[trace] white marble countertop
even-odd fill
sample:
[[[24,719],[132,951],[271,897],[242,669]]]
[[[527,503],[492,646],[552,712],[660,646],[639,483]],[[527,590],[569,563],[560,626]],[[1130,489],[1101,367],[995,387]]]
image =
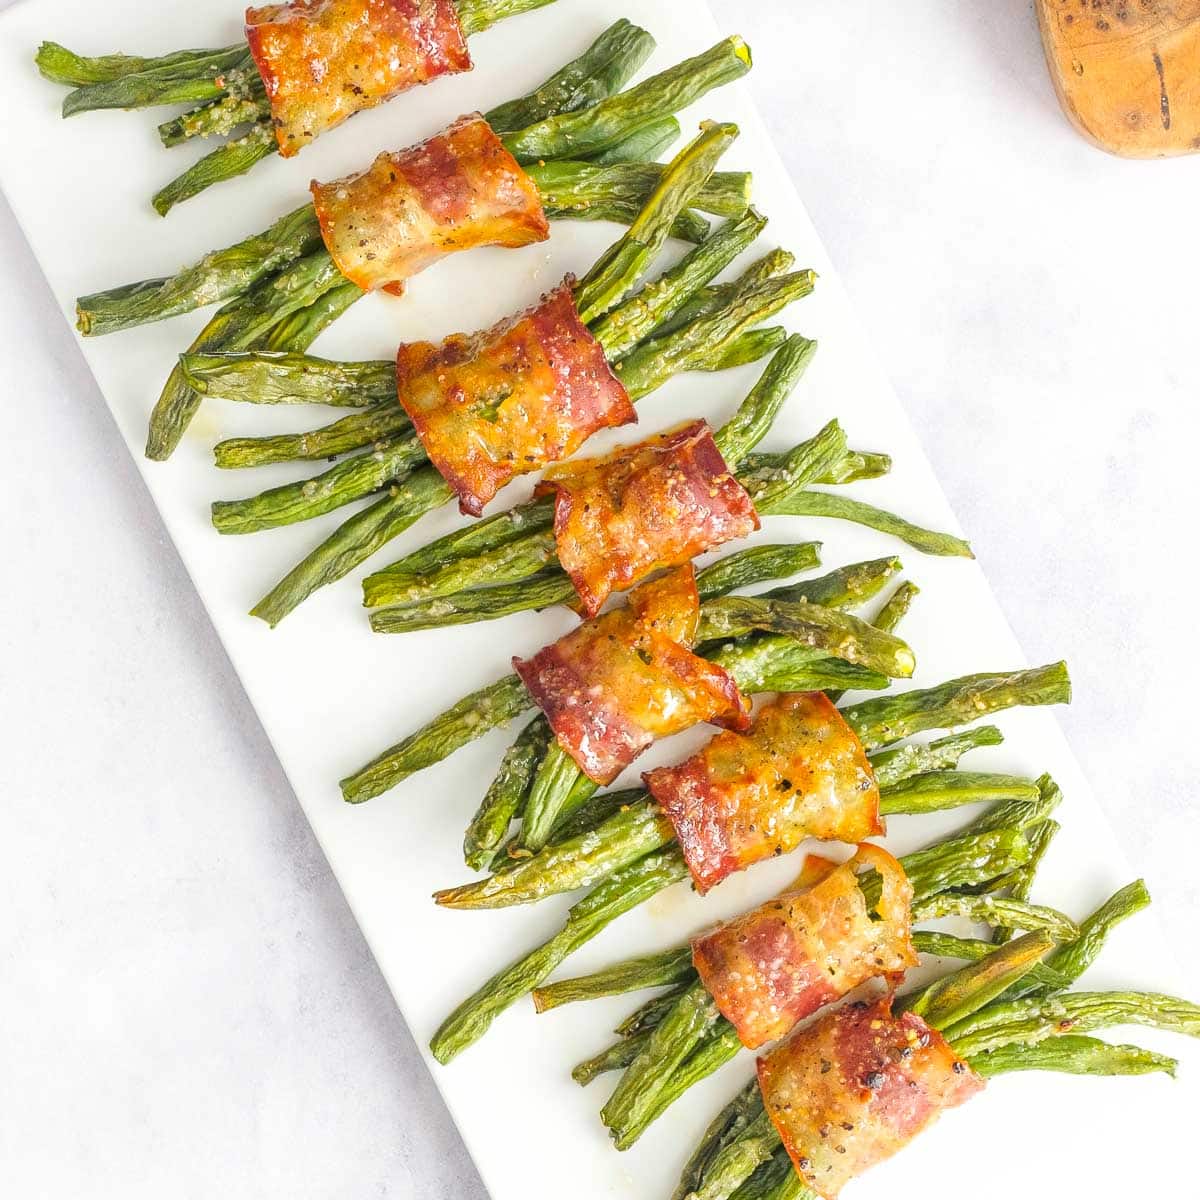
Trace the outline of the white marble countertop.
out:
[[[0,714],[10,826],[0,845],[3,1068],[0,1072],[0,1185],[8,1194],[43,1197],[482,1196],[482,1188],[131,463],[24,241],[0,200],[0,359],[8,419],[0,613]],[[1200,846],[1200,816],[1193,802],[1190,650],[1200,492],[1197,342],[1200,159],[1142,164],[1112,160],[1079,141],[1056,110],[1029,3],[866,5],[713,0],[724,26],[741,31],[758,52],[752,86],[811,213],[1031,661],[1066,656],[1076,681],[1076,703],[1060,718],[1170,933],[1192,950],[1200,888],[1187,852]],[[1200,995],[1200,969],[1183,968]]]

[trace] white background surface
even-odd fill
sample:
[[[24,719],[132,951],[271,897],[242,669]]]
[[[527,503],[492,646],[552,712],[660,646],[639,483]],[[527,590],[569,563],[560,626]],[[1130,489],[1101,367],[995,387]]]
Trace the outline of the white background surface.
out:
[[[7,418],[6,567],[0,594],[0,723],[9,817],[1,844],[4,1066],[0,1073],[0,1188],[29,1196],[480,1196],[482,1188],[34,261],[7,211],[0,212],[0,359]],[[812,217],[1030,661],[1070,660],[1077,700],[1059,719],[1178,947],[1183,977],[1200,994],[1191,916],[1200,897],[1189,856],[1200,840],[1192,793],[1191,645],[1197,481],[1197,207],[1200,159],[1135,165],[1107,158],[1078,140],[1056,111],[1028,5],[845,5],[714,2],[722,26],[744,33],[757,53],[751,85]]]

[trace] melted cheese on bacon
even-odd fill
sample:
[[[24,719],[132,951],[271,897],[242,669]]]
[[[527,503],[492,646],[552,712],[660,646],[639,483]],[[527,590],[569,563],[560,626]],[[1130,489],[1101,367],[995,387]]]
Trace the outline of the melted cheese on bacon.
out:
[[[479,113],[461,118],[441,133],[416,146],[397,152],[383,152],[366,171],[326,183],[315,181],[310,186],[325,245],[342,274],[365,290],[384,289],[399,295],[405,281],[443,257],[462,250],[491,245],[515,248],[546,240],[550,233],[537,188]]]
[[[454,335],[439,345],[419,343],[402,346],[397,359],[398,394],[431,461],[457,493],[461,511],[475,515],[511,480],[569,455],[597,430],[637,420],[628,394],[611,369],[602,349],[578,316],[570,278],[531,309],[476,335]]]
[[[889,997],[874,1003],[849,1005],[805,1027],[758,1061],[759,1082],[764,1103],[800,1176],[825,1200],[833,1200],[844,1185],[870,1167],[891,1157],[945,1110],[964,1103],[984,1087],[983,1080],[956,1055],[944,1038],[913,1013],[892,1016]]]
[[[856,843],[885,832],[879,813],[879,792],[862,744],[824,693],[785,693],[759,710],[749,734],[723,733],[713,738],[701,751],[678,766],[657,769],[644,775],[645,783],[672,822],[698,891],[705,892],[735,871],[793,849],[808,837]]]
[[[289,3],[249,8],[246,13],[246,37],[270,102],[274,129],[281,156],[292,157],[311,141],[359,111],[381,104],[403,91],[443,75],[467,71],[472,65],[453,0],[293,0]]]
[[[613,591],[625,590],[658,569],[681,565],[704,551],[754,531],[760,525],[751,498],[726,465],[705,421],[695,421],[604,457],[565,463],[545,473],[536,493],[555,493],[555,536],[559,562],[573,580],[584,614],[595,615]]]
[[[544,711],[560,745],[591,779],[600,784],[609,783],[653,741],[706,721],[741,729],[749,725],[748,706],[731,677],[721,668],[693,654],[689,648],[697,628],[699,601],[691,565],[644,584],[630,594],[627,606],[594,618],[528,660],[514,659],[512,663],[538,706]]]
[[[863,843],[852,860],[830,870],[819,882],[786,893],[692,941],[694,966],[722,1014],[734,1025],[743,1044],[752,1050],[787,1035],[797,1023],[876,976],[896,978],[919,961],[910,939],[912,889],[898,860],[879,847]],[[870,866],[878,870],[883,884],[880,902],[871,911],[858,883],[857,868]]]

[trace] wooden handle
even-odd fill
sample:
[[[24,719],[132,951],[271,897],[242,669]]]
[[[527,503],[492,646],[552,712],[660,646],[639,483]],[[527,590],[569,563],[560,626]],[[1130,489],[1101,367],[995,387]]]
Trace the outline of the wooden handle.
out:
[[[1200,152],[1200,0],[1035,0],[1049,69],[1062,107],[1074,126],[1089,140],[1109,153],[1142,159]]]

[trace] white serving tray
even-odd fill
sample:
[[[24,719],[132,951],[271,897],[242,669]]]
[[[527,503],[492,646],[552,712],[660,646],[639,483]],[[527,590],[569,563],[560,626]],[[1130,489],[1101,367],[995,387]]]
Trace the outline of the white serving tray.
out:
[[[361,571],[308,601],[274,633],[244,614],[265,589],[347,514],[241,539],[218,537],[207,521],[208,504],[297,476],[286,468],[220,475],[210,464],[217,437],[321,424],[323,412],[205,405],[172,461],[155,465],[141,457],[147,415],[167,369],[207,317],[197,315],[80,344],[415,1037],[423,1044],[461,996],[556,928],[569,898],[526,909],[474,914],[439,911],[427,899],[433,888],[462,880],[461,833],[510,735],[496,732],[364,808],[344,805],[335,781],[466,692],[507,672],[510,655],[532,651],[570,626],[565,614],[524,615],[499,623],[392,638],[372,636],[358,606]],[[520,94],[576,53],[619,15],[643,23],[660,42],[648,70],[660,69],[711,44],[721,32],[696,0],[569,0],[485,34],[473,44],[479,67],[361,116],[287,163],[276,159],[159,219],[148,197],[198,152],[158,146],[154,112],[57,117],[63,90],[40,79],[31,62],[37,42],[50,37],[85,52],[159,53],[182,46],[231,44],[239,35],[238,5],[208,0],[25,1],[0,16],[0,182],[69,320],[75,295],[172,270],[265,225],[302,201],[310,175],[328,178],[365,165],[379,149],[417,142],[459,114]],[[624,1156],[611,1150],[596,1115],[610,1084],[577,1089],[568,1067],[608,1043],[608,1030],[637,1000],[625,998],[535,1017],[526,1003],[502,1017],[485,1040],[448,1067],[430,1066],[495,1200],[665,1198],[705,1122],[751,1072],[748,1053],[694,1090]],[[1089,1080],[1037,1075],[1006,1077],[853,1189],[851,1195],[952,1197],[964,1186],[978,1200],[1070,1194],[1104,1197],[1172,1188],[1190,1167],[1187,1112],[1197,1112],[1200,1055],[1183,1039],[1137,1030],[1135,1040],[1184,1058],[1184,1079]],[[815,295],[786,313],[789,326],[821,340],[821,352],[766,444],[781,449],[838,416],[856,446],[891,452],[897,465],[887,480],[856,486],[853,493],[932,527],[955,529],[954,519],[743,87],[716,92],[684,116],[689,130],[703,117],[738,121],[744,132],[723,165],[754,169],[756,204],[773,219],[768,235],[822,275]],[[320,339],[315,350],[334,358],[388,357],[399,340],[479,327],[529,302],[569,270],[582,270],[617,233],[614,227],[556,223],[551,243],[518,251],[473,251],[416,279],[404,300],[370,297]],[[1011,669],[1024,661],[979,569],[969,561],[928,559],[881,536],[832,522],[770,519],[758,540],[822,540],[826,566],[899,550],[923,592],[903,630],[919,655],[919,686],[973,670]],[[1068,797],[1035,897],[1079,915],[1132,876],[1049,711],[1002,714],[1007,744],[969,760],[972,766],[1057,776]],[[674,944],[707,922],[750,905],[789,878],[796,864],[784,861],[735,878],[702,903],[680,886],[613,926],[569,964],[573,974],[636,951]],[[756,368],[679,379],[642,404],[639,436],[689,416],[726,417],[758,374]],[[1171,989],[1174,976],[1151,917],[1142,916],[1117,932],[1089,984]],[[894,820],[888,845],[900,853],[941,836],[965,818]],[[449,510],[428,519],[377,557],[377,567],[459,522]],[[680,758],[706,735],[699,730],[654,749],[637,767]]]

